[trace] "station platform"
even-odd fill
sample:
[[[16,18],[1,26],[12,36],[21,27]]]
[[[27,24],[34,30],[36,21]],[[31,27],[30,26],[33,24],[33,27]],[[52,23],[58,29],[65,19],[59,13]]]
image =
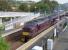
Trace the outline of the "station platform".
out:
[[[65,31],[60,33],[58,39],[57,39],[53,50],[68,50],[68,26]]]

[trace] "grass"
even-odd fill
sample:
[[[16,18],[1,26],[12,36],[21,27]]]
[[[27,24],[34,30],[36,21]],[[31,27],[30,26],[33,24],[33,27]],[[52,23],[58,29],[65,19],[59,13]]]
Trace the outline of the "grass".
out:
[[[6,42],[4,38],[0,37],[0,50],[10,50],[10,45]]]

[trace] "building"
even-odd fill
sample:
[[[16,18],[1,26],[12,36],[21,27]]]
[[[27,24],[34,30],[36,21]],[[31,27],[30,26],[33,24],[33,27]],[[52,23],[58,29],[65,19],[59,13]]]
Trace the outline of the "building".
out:
[[[14,29],[15,24],[17,27],[20,26],[19,27],[23,25],[24,25],[24,23],[33,19],[41,15],[38,13],[36,14],[28,12],[0,12],[0,23],[4,24],[5,26],[5,30],[6,30]],[[29,19],[28,20],[28,18],[29,18]],[[18,26],[17,26],[17,25],[18,25]]]

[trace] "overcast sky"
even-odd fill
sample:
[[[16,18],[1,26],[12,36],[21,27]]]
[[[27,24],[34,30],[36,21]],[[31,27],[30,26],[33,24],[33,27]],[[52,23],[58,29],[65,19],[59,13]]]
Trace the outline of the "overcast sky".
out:
[[[62,4],[64,3],[68,3],[68,0],[55,0]]]
[[[37,2],[41,0],[22,0],[25,1],[33,1]]]
[[[62,4],[64,3],[68,3],[68,0],[55,0]],[[30,0],[32,1],[36,1],[37,2],[41,0]],[[31,1],[29,0],[23,0],[26,1]]]
[[[62,4],[64,3],[68,3],[68,0],[55,0]],[[33,0],[36,1],[40,1],[38,0]]]

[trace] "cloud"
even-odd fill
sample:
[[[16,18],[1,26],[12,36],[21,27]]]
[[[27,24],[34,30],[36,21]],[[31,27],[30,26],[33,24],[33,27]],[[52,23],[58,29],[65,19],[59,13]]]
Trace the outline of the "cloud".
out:
[[[68,3],[68,0],[55,0],[59,2],[57,3],[63,4],[64,3]]]
[[[24,1],[33,1],[37,2],[41,0],[23,0]],[[20,0],[18,0],[20,1],[22,1]]]
[[[33,0],[31,1],[36,1],[37,2],[41,0]]]

